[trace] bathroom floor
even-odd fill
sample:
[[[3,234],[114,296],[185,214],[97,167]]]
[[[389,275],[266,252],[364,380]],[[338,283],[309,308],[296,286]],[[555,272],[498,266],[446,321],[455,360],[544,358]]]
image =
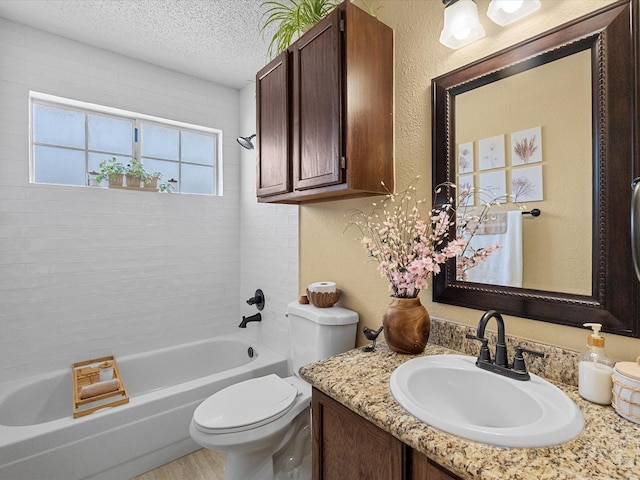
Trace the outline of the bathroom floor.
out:
[[[191,454],[180,458],[172,462],[133,478],[132,480],[223,480],[223,473],[226,460],[226,456],[224,453],[216,452],[205,449],[201,449]]]

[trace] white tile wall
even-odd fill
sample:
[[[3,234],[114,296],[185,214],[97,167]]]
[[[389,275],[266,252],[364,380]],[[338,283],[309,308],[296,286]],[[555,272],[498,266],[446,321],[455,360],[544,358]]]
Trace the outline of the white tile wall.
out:
[[[298,207],[294,205],[283,205],[258,203],[256,199],[255,174],[256,162],[255,150],[242,149],[241,156],[241,247],[242,257],[240,263],[241,272],[242,314],[248,316],[257,312],[255,307],[246,305],[245,301],[259,288],[263,290],[266,300],[261,323],[248,323],[247,332],[256,338],[260,338],[267,345],[285,355],[289,352],[288,324],[285,314],[288,303],[298,299]],[[241,91],[241,131],[243,137],[256,132],[255,93],[255,84],[250,84]]]
[[[241,92],[39,31],[0,18],[0,231],[0,382],[69,366],[72,362],[106,354],[123,355],[220,334],[237,329],[241,314],[253,314],[243,300],[258,286],[268,294],[262,335],[282,344],[284,304],[297,293],[297,214],[271,206],[257,206],[254,195],[242,203],[242,222],[240,195],[251,195],[246,182],[252,183],[252,166],[240,163],[240,148],[234,140],[255,107],[245,92]],[[218,128],[224,130],[224,198],[28,184],[28,91],[37,91]],[[243,152],[242,162],[252,159]],[[242,257],[241,248],[251,251]]]

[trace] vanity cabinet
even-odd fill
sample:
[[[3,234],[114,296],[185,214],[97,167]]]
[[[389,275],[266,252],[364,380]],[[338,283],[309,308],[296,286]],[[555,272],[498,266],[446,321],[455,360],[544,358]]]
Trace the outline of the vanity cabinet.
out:
[[[412,480],[463,480],[430,460],[426,456],[406,445],[392,435],[369,422],[330,397],[314,388],[312,395],[313,480]]]
[[[347,0],[310,29],[288,48],[257,73],[256,77],[257,125],[257,195],[260,202],[283,203],[302,203],[334,199],[386,194],[385,186],[393,192],[393,33],[391,29]]]

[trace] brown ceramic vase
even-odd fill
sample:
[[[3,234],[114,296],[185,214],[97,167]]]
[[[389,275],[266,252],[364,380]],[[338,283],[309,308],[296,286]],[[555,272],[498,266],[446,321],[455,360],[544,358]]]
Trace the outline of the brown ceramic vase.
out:
[[[423,352],[427,344],[430,332],[430,318],[426,309],[421,303],[419,298],[393,298],[391,303],[388,308],[383,317],[383,323],[385,339],[388,346],[392,351],[404,354],[419,354]]]

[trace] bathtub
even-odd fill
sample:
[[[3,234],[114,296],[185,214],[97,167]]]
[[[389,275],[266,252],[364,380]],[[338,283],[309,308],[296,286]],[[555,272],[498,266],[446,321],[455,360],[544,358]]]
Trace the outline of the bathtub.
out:
[[[143,353],[116,358],[122,378],[130,396],[129,404],[102,409],[74,420],[73,411],[71,368],[0,385],[0,480],[70,480],[74,479],[125,480],[201,448],[189,436],[188,428],[194,410],[204,399],[223,388],[239,381],[272,373],[283,376],[287,374],[286,358],[250,340],[240,333]]]

